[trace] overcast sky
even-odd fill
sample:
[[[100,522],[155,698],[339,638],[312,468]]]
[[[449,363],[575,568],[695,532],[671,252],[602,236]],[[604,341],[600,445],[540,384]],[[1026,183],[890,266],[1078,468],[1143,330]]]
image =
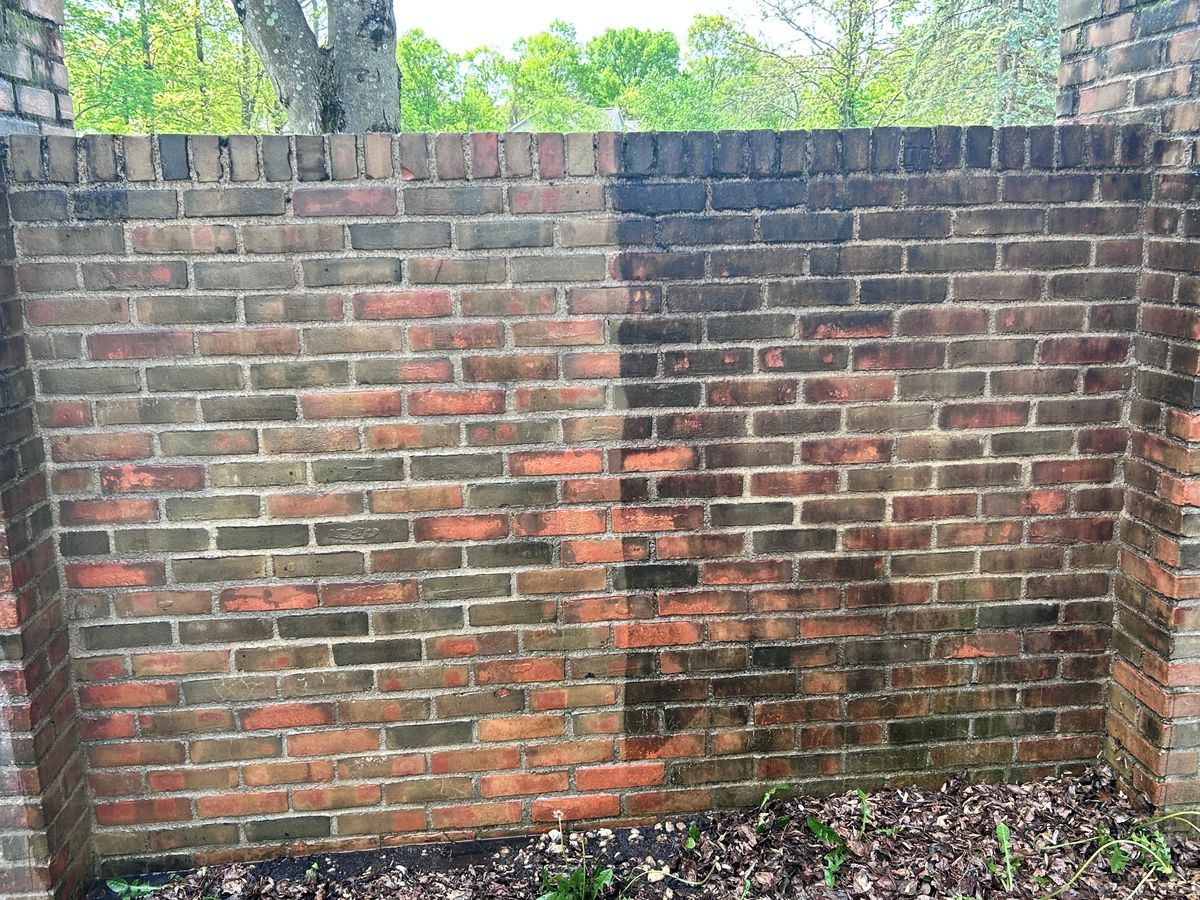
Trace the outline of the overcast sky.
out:
[[[750,25],[752,31],[775,32],[761,22],[756,0],[587,0],[571,2],[560,0],[517,0],[505,3],[488,0],[436,0],[418,4],[398,4],[396,13],[398,30],[421,28],[453,52],[462,52],[485,44],[506,51],[517,38],[543,30],[555,17],[574,23],[583,41],[609,28],[636,27],[645,29],[670,30],[678,35],[682,47],[689,24],[696,14],[729,13]]]

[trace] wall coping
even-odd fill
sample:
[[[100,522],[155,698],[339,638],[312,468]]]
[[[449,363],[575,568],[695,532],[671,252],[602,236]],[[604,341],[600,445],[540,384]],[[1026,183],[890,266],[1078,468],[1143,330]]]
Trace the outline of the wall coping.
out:
[[[1195,168],[1191,142],[1157,134],[1143,124],[1058,124],[993,128],[988,126],[889,127],[802,131],[527,133],[440,133],[300,135],[10,135],[0,140],[6,174],[11,183],[124,183],[169,182],[218,183],[369,180],[448,181],[526,178],[549,180],[577,177],[662,178],[762,178],[992,170],[1114,169],[1151,166]]]

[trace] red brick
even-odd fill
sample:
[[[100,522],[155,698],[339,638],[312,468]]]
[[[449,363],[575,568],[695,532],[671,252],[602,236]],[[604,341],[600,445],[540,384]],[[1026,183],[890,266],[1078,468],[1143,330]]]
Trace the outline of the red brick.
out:
[[[855,377],[837,376],[807,379],[804,384],[804,396],[809,403],[848,403],[879,402],[891,400],[894,390],[894,376],[853,376]]]
[[[940,426],[944,429],[967,429],[1013,427],[1025,425],[1029,417],[1029,404],[1024,402],[990,403],[975,402],[970,404],[949,404],[942,409],[939,420]]]
[[[414,538],[418,541],[480,541],[504,538],[508,533],[508,518],[503,515],[461,515],[418,518],[414,522]]]
[[[523,513],[514,516],[514,531],[517,535],[530,536],[583,535],[604,532],[606,523],[606,516],[604,510],[569,509],[545,512]]]
[[[556,821],[560,818],[565,821],[612,818],[618,815],[620,810],[620,801],[618,796],[611,794],[596,794],[584,796],[570,796],[558,798],[538,798],[533,801],[533,821],[538,822]]]
[[[377,805],[381,797],[381,787],[377,784],[360,784],[331,787],[323,787],[294,790],[292,794],[292,807],[298,811],[341,809]],[[424,824],[423,814],[420,825]]]
[[[804,441],[801,445],[801,457],[806,463],[820,465],[840,465],[885,462],[890,460],[892,452],[892,441],[888,438],[832,438],[819,441]]]
[[[498,323],[465,323],[459,322],[452,324],[422,325],[409,327],[408,332],[409,347],[413,351],[482,349],[503,347],[504,333],[503,326]]]
[[[85,708],[141,707],[174,706],[179,702],[179,686],[173,682],[136,682],[128,681],[120,683],[80,685],[79,690],[80,704]]]
[[[529,739],[560,736],[564,733],[565,725],[563,717],[558,715],[525,715],[480,720],[477,727],[478,740],[501,742],[521,741]]]
[[[481,772],[517,769],[520,765],[520,748],[489,747],[487,748],[447,751],[436,751],[432,753],[430,770],[432,774],[440,775],[464,772]]]
[[[625,562],[649,559],[649,545],[647,539],[631,538],[600,538],[566,541],[560,543],[560,551],[563,564],[579,564],[613,562]]]
[[[105,588],[161,585],[166,583],[165,566],[163,562],[112,562],[110,563],[68,563],[65,567],[66,578],[69,586],[76,588]]]
[[[169,357],[190,356],[193,352],[193,336],[191,331],[147,331],[105,332],[88,335],[87,342],[89,359],[98,360],[153,359]]]
[[[565,664],[563,659],[545,659],[532,658],[526,659],[495,660],[477,663],[475,669],[477,683],[481,685],[492,684],[559,681],[564,678]]]
[[[503,802],[489,803],[477,803],[458,806],[433,808],[431,815],[434,828],[442,829],[455,828],[468,829],[490,825],[512,824],[520,821],[522,812],[522,802],[517,800]]]
[[[197,813],[200,818],[222,818],[234,816],[262,816],[273,813],[285,812],[288,808],[288,799],[286,790],[258,793],[240,792],[233,794],[223,794],[197,798]]]
[[[315,587],[261,586],[249,586],[251,587],[224,589],[220,595],[220,606],[223,611],[234,612],[266,611],[278,609],[304,609],[316,606],[318,599]]]
[[[408,391],[408,407],[410,415],[425,416],[471,415],[503,413],[505,406],[504,390],[438,390]]]
[[[790,582],[792,578],[792,564],[786,560],[758,560],[754,561],[740,561],[705,563],[701,567],[701,583],[708,585],[769,583],[776,582]]]
[[[560,451],[534,451],[510,453],[508,457],[510,473],[517,476],[534,476],[600,473],[603,469],[603,458],[599,450],[562,450]]]
[[[695,530],[703,525],[703,506],[637,507],[615,507],[612,512],[612,531],[617,532]]]
[[[244,729],[253,730],[293,728],[328,725],[333,724],[333,708],[331,704],[323,703],[287,703],[260,707],[244,710],[239,713],[239,720]]]
[[[204,468],[197,465],[127,465],[103,467],[98,471],[103,492],[113,494],[170,491],[186,491],[201,490],[204,485]]]
[[[675,448],[631,449],[610,452],[610,466],[613,471],[630,472],[679,471],[698,467],[695,449],[684,447]]]
[[[510,796],[524,796],[568,790],[568,780],[566,771],[540,774],[498,775],[483,776],[480,781],[480,795],[486,798]]]
[[[327,187],[299,187],[293,191],[293,208],[297,216],[368,216],[372,215],[391,216],[397,213],[396,190],[390,187],[368,187],[331,186]]]
[[[401,395],[399,391],[391,390],[375,390],[301,395],[300,400],[300,407],[305,419],[354,418],[371,418],[397,416],[401,415]]]
[[[414,579],[408,581],[360,584],[327,584],[322,587],[323,605],[329,607],[391,604],[413,602],[417,600],[417,583]]]
[[[450,293],[440,290],[414,290],[406,291],[358,292],[352,298],[354,318],[362,320],[387,320],[449,316],[452,311]],[[413,346],[413,350],[430,349],[427,347]]]
[[[99,803],[95,805],[96,820],[100,825],[109,826],[151,824],[185,821],[191,818],[190,801],[186,798],[157,798],[146,800],[125,800],[108,803]]]
[[[157,501],[151,500],[134,500],[77,500],[60,502],[60,520],[67,525],[144,523],[156,520],[158,515]]]
[[[378,729],[354,729],[341,728],[330,732],[291,734],[287,736],[288,753],[292,756],[317,756],[338,755],[377,750],[380,744],[380,733]]]
[[[697,622],[678,621],[674,622],[642,623],[622,623],[614,625],[614,646],[624,649],[643,647],[658,647],[701,643],[703,639],[703,626]]]

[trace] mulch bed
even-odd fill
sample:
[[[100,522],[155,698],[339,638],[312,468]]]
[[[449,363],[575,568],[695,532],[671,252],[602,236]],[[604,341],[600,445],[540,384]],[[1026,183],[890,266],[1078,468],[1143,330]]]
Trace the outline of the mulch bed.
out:
[[[164,900],[474,900],[478,898],[534,898],[542,894],[541,871],[566,872],[578,865],[581,841],[586,839],[589,868],[615,870],[606,898],[793,898],[797,900],[1025,898],[1043,898],[1066,883],[1097,848],[1096,840],[1054,850],[1041,849],[1106,832],[1123,838],[1140,818],[1107,769],[1092,769],[1077,777],[1049,778],[1025,785],[981,785],[954,778],[940,790],[906,789],[883,790],[868,794],[869,813],[863,830],[863,804],[856,793],[827,798],[770,799],[762,808],[663,822],[651,828],[568,832],[565,843],[555,832],[512,844],[476,845],[464,860],[443,847],[399,848],[372,853],[309,857],[198,870],[165,885],[154,897]],[[1105,856],[1095,859],[1072,886],[1056,896],[1064,898],[1200,898],[1200,831],[1169,833],[1174,876],[1156,874],[1138,888],[1148,870],[1144,859],[1134,850],[1124,871],[1113,873]],[[822,882],[829,847],[808,824],[808,816],[833,829],[844,843],[846,858],[829,889]],[[1011,831],[1011,852],[1017,858],[1014,889],[1005,890],[996,827],[1002,821]]]

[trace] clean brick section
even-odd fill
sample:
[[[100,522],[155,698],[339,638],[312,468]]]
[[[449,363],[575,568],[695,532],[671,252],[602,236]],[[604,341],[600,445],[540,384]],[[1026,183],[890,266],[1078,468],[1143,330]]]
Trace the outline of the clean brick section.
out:
[[[1146,198],[1195,197],[1194,175],[1166,176],[1139,127],[883,129],[838,132],[109,139],[66,145],[12,137],[5,150],[37,415],[48,446],[48,501],[72,611],[71,653],[99,855],[119,869],[168,853],[203,862],[294,847],[351,848],[427,836],[534,828],[555,818],[628,820],[757,801],[765,784],[785,779],[815,792],[894,781],[935,781],[954,769],[1019,779],[1094,758],[1102,741],[1129,392],[1176,398],[1197,330],[1182,295],[1142,321],[1181,347],[1156,379],[1136,378],[1133,344],[1144,243],[1166,273],[1188,268],[1195,210],[1148,215]],[[1156,497],[1155,467],[1171,497],[1192,498],[1193,450],[1145,436],[1123,470],[1145,495],[1126,521],[1187,534]],[[1137,556],[1124,570],[1170,597],[1192,596],[1194,581]],[[1152,710],[1174,710],[1129,677],[1122,681]]]

